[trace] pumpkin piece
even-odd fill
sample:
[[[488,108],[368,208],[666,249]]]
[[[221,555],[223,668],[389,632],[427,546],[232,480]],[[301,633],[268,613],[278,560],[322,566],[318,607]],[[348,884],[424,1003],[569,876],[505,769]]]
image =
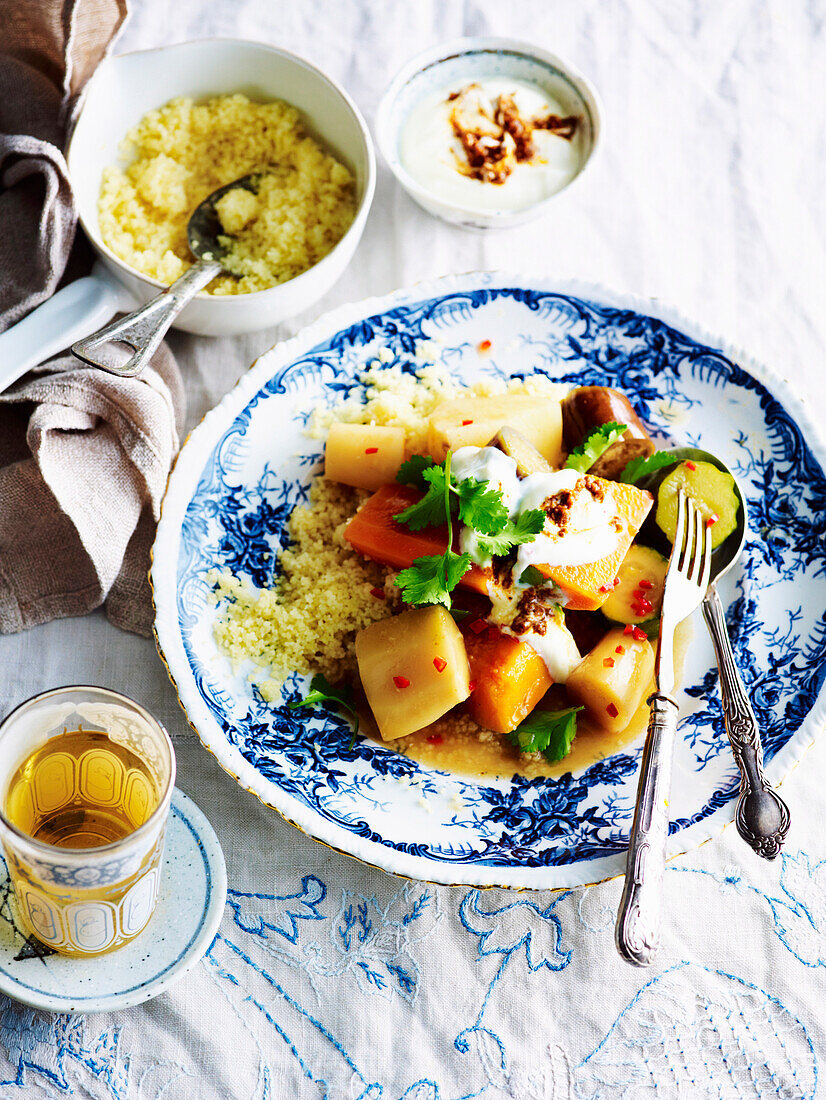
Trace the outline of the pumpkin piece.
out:
[[[640,639],[618,628],[609,632],[580,663],[569,676],[566,685],[567,694],[572,703],[584,706],[590,720],[607,731],[618,733],[627,726],[651,685],[654,669],[654,651],[647,638]]]
[[[336,422],[331,425],[328,435],[325,452],[325,476],[330,480],[359,488],[375,490],[394,479],[404,459],[405,441],[404,431],[399,428]]]
[[[553,682],[544,662],[537,652],[527,643],[489,627],[476,634],[472,628],[472,622],[464,626],[464,638],[470,669],[470,675],[474,688],[466,705],[467,713],[483,728],[501,733],[511,732],[534,709]]]
[[[443,554],[447,545],[447,525],[414,531],[396,522],[393,517],[421,499],[423,494],[415,489],[393,483],[385,485],[369,498],[350,521],[344,531],[344,538],[361,554],[376,561],[399,569],[409,567],[417,557]],[[461,582],[465,586],[487,595],[486,585],[490,572],[473,565]]]
[[[541,573],[558,587],[566,598],[565,606],[569,610],[598,610],[614,588],[614,580],[618,576],[621,564],[653,504],[652,494],[633,486],[594,478],[603,482],[606,492],[612,493],[617,509],[617,517],[621,525],[618,534],[617,548],[613,553],[593,562],[575,566],[558,566],[536,565]]]
[[[527,439],[553,467],[560,465],[562,453],[562,415],[560,401],[535,395],[513,394],[502,394],[490,397],[473,397],[461,398],[440,403],[431,415],[428,424],[428,448],[435,461],[441,462],[448,451],[471,445],[485,447],[504,425],[509,425]]]
[[[406,611],[397,616],[375,622],[357,634],[355,644],[359,673],[364,691],[382,737],[386,741],[399,739],[432,723],[470,695],[468,661],[461,632],[447,610],[443,607],[431,606]]]

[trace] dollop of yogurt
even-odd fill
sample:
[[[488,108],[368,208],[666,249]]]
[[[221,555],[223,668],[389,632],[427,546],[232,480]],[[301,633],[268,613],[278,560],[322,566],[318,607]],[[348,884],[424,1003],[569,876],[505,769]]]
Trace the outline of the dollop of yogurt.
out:
[[[500,491],[510,517],[515,520],[524,511],[542,509],[546,502],[567,493],[571,504],[559,505],[559,521],[555,521],[553,508],[546,519],[543,531],[532,541],[519,546],[514,574],[517,579],[527,567],[543,565],[558,567],[588,564],[614,553],[620,536],[616,525],[617,507],[609,487],[600,500],[590,491],[586,478],[576,471],[564,469],[547,473],[538,473],[519,480],[515,460],[497,448],[469,446],[457,449],[452,456],[451,468],[458,481],[467,478],[488,482],[492,488]],[[460,549],[470,554],[472,562],[481,566],[489,565],[492,557],[480,545],[476,531],[463,526],[460,535]]]
[[[579,172],[586,158],[586,138],[583,125],[577,126],[571,138],[538,127],[532,133],[534,152],[531,158],[515,164],[503,182],[494,183],[468,174],[466,153],[451,121],[453,100],[469,85],[467,80],[447,85],[424,96],[412,107],[400,130],[399,155],[403,167],[417,183],[443,200],[479,212],[522,210],[563,189]],[[534,84],[508,78],[489,78],[476,81],[479,98],[494,106],[503,95],[516,105],[520,117],[527,120],[569,115],[569,107]]]

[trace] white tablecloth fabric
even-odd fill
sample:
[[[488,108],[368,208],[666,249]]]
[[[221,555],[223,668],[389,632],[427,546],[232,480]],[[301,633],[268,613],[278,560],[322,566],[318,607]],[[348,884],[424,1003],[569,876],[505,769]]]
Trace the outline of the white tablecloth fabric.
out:
[[[31,694],[60,683],[91,682],[118,688],[142,702],[170,728],[179,757],[179,785],[198,802],[218,831],[226,855],[231,892],[222,929],[207,958],[172,990],[138,1010],[78,1018],[41,1015],[0,998],[0,1097],[93,1097],[135,1100],[309,1098],[413,1100],[681,1097],[808,1097],[816,1095],[826,1044],[826,835],[824,827],[826,744],[816,745],[782,787],[794,816],[783,860],[766,864],[750,853],[732,830],[671,866],[666,877],[667,928],[660,956],[651,971],[636,971],[619,960],[612,945],[618,882],[552,896],[407,884],[330,851],[296,832],[225,776],[189,729],[152,642],[123,634],[95,614],[0,639],[0,702],[4,711]],[[434,221],[410,202],[381,164],[376,199],[361,248],[343,279],[313,311],[272,331],[234,340],[171,336],[188,387],[191,425],[224,394],[258,354],[334,305],[449,272],[493,267],[584,279],[663,300],[794,380],[813,410],[826,417],[826,8],[820,0],[585,0],[576,4],[552,0],[292,0],[288,3],[138,0],[118,51],[211,35],[257,38],[297,51],[344,83],[371,122],[382,88],[413,52],[458,35],[504,34],[536,42],[570,59],[596,82],[604,100],[606,123],[600,162],[547,221],[501,235],[472,235]]]

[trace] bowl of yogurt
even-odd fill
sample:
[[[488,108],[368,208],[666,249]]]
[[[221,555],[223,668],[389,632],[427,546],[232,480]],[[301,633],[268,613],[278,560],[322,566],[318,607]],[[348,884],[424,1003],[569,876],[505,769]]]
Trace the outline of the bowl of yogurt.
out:
[[[601,128],[601,105],[595,88],[572,66],[551,53],[528,44],[504,38],[466,38],[428,50],[408,62],[390,84],[381,101],[376,118],[376,138],[382,154],[401,185],[425,210],[459,226],[481,229],[514,227],[546,212],[552,199],[576,182],[593,159]]]

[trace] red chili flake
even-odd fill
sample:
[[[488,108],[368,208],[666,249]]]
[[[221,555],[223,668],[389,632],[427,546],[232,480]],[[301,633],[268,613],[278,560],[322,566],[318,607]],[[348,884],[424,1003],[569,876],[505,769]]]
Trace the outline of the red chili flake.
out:
[[[647,634],[643,629],[638,626],[633,626],[633,637],[639,641],[647,639]]]
[[[613,585],[604,584],[599,587],[598,591],[604,593],[611,591],[613,587]]]
[[[644,591],[640,589],[633,592],[633,597],[636,599],[644,599],[645,597]]]
[[[695,463],[689,460],[687,460],[685,464],[688,469],[692,471],[696,471],[696,467]]]
[[[635,593],[636,601],[631,605],[636,614],[647,614],[653,611],[653,604],[641,593]]]
[[[480,618],[469,624],[469,628],[474,634],[479,634],[487,629],[488,625],[485,620]]]
[[[632,635],[634,630],[633,624],[627,624],[623,630],[624,635]]]
[[[462,421],[462,426],[466,426],[470,425],[474,423],[473,419],[466,419]]]
[[[653,588],[653,584],[650,580],[644,579],[639,581],[639,588],[645,590],[650,590]]]
[[[603,659],[603,665],[607,668],[614,667],[615,661],[613,657],[607,657]]]
[[[617,708],[613,703],[609,703],[606,708],[606,712],[613,718],[618,717],[618,712]]]
[[[625,648],[621,645],[617,645],[615,651],[616,653],[621,655],[625,653]]]
[[[442,734],[438,733],[432,733],[425,739],[431,744],[441,744],[444,739]]]
[[[386,600],[386,593],[384,589],[378,587],[374,587],[370,589],[370,593],[374,598],[382,600]]]
[[[403,676],[394,676],[393,681],[396,687],[400,689],[407,688],[410,684],[410,680]]]
[[[619,577],[615,577],[612,583],[613,587],[615,587],[619,586],[621,582]]]
[[[370,448],[366,448],[364,453],[369,455],[372,454],[378,453],[378,447],[368,447]]]
[[[712,513],[706,520],[706,528],[710,528],[718,521],[720,517],[715,513]]]
[[[447,661],[437,655],[433,660],[433,664],[436,669],[439,673],[443,672],[447,665]]]
[[[491,346],[491,341],[488,339],[481,341],[478,345],[478,351],[483,352],[489,350]]]
[[[472,692],[476,689],[477,684],[477,680],[470,680],[469,683],[468,688],[469,686],[469,691]]]
[[[500,631],[494,626],[489,626],[487,630],[486,636],[488,640],[493,642],[498,641],[500,635]]]

